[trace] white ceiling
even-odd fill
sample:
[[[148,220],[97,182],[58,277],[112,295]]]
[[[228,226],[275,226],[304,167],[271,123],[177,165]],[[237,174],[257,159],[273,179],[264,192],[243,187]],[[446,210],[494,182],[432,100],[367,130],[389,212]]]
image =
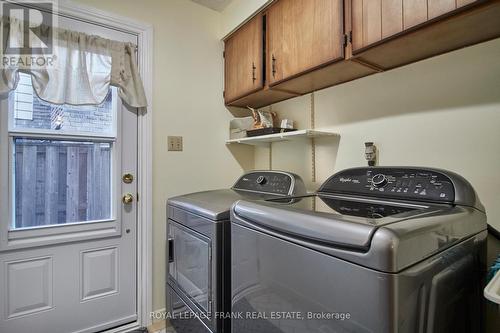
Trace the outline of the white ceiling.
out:
[[[192,1],[204,6],[220,12],[226,8],[229,3],[233,1],[234,0],[192,0]]]

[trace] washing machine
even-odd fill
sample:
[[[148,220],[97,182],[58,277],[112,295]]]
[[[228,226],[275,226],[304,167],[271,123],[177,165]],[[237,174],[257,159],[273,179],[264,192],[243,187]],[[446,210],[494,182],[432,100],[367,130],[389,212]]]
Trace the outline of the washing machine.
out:
[[[262,201],[268,199],[285,199],[289,197],[305,195],[306,191],[303,181],[299,176],[292,173],[280,171],[252,171],[241,176],[232,188],[192,193],[171,198],[167,202],[168,273],[167,280],[167,317],[178,333],[189,332],[189,333],[206,332],[218,333],[229,332],[230,312],[230,230],[229,211],[234,202],[243,199],[255,201]]]
[[[458,174],[448,171],[428,168],[406,167],[368,167],[348,169],[337,173],[328,179],[314,195],[284,201],[279,199],[268,202],[238,201],[231,212],[232,260],[231,300],[232,312],[242,316],[231,321],[233,333],[289,333],[378,332],[382,333],[423,332],[483,332],[481,292],[484,284],[485,263],[486,217],[485,210],[471,184]]]

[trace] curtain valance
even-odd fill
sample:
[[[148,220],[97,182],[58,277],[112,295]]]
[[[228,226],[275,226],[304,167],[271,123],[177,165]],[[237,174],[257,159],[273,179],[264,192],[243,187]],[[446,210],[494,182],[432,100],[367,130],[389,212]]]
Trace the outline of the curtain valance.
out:
[[[16,88],[19,77],[18,72],[22,71],[31,74],[33,87],[36,93],[41,99],[54,104],[95,105],[103,102],[108,92],[110,85],[117,86],[119,95],[125,103],[133,107],[146,107],[147,103],[142,81],[138,71],[135,54],[136,46],[130,43],[115,41],[92,35],[63,29],[45,26],[23,30],[23,22],[14,18],[1,17],[1,21],[3,32],[2,46],[0,50],[2,61],[0,80],[0,94],[6,93]],[[52,35],[52,41],[48,48],[41,40],[49,40]],[[12,50],[22,49],[22,53],[13,54]],[[28,51],[36,49],[42,53],[38,54]],[[29,44],[30,48],[24,46]]]

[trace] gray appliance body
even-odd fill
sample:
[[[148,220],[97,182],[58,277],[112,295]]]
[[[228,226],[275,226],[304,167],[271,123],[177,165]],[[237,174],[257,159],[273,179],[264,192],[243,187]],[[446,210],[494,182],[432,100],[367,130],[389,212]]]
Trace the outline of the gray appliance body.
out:
[[[243,199],[258,201],[306,194],[305,187],[300,177],[291,173],[276,171],[253,171],[241,176],[232,188],[192,193],[168,199],[167,214],[168,218],[167,231],[169,254],[167,261],[168,270],[167,283],[167,304],[170,323],[175,327],[177,332],[203,333],[208,332],[218,333],[230,331],[229,319],[221,314],[230,312],[230,232],[229,211],[234,202]]]
[[[316,195],[295,199],[295,203],[265,202],[238,201],[231,210],[232,264],[232,312],[240,317],[232,320],[232,333],[264,332],[268,333],[351,332],[483,332],[481,293],[485,269],[486,214],[471,185],[460,176],[443,170],[401,167],[385,168],[358,168],[345,170],[330,177],[321,187]]]

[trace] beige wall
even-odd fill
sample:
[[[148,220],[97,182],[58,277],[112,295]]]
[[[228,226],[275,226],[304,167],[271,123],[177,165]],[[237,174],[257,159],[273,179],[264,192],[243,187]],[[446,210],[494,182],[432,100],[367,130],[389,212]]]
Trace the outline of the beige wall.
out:
[[[147,1],[125,0],[79,0],[83,4],[152,24],[154,28],[154,58],[153,125],[154,152],[153,169],[153,216],[154,220],[153,287],[153,309],[164,308],[165,263],[165,203],[167,198],[178,194],[200,190],[230,186],[241,173],[241,168],[223,142],[227,139],[229,115],[223,104],[222,95],[223,78],[222,45],[219,39],[220,33],[220,14],[187,0],[151,0]],[[184,139],[184,152],[167,152],[166,135],[182,135]]]
[[[237,27],[243,22],[250,17],[252,13],[257,12],[260,8],[273,1],[274,0],[233,0],[223,11],[221,17],[221,38],[225,36]]]
[[[452,170],[462,175],[473,184],[487,210],[489,223],[500,230],[500,156],[498,152],[500,148],[500,39],[498,39],[397,69],[319,91],[315,93],[316,127],[333,131],[340,134],[340,138],[318,140],[316,159],[318,179],[319,184],[333,173],[345,168],[365,165],[364,154],[364,141],[374,141],[379,150],[379,165],[411,165],[437,167]],[[283,143],[273,145],[273,168],[291,169],[309,180],[310,170],[310,145],[306,142],[297,144]],[[273,105],[279,116],[296,120],[300,128],[309,127],[310,94]],[[268,163],[268,150],[260,148],[256,150],[256,167],[266,167]],[[318,185],[309,183],[311,189]]]

